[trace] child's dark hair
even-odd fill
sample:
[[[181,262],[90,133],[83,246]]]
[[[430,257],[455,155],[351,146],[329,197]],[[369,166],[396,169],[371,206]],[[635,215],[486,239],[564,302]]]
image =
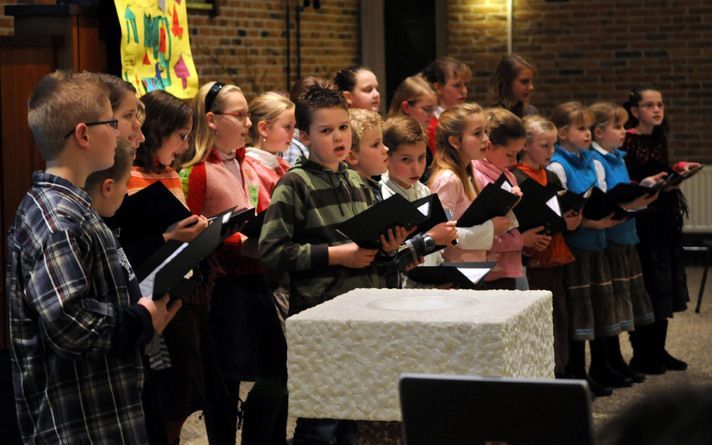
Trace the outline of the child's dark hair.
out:
[[[502,108],[491,108],[486,111],[486,120],[485,129],[492,145],[507,145],[509,141],[517,139],[526,139],[527,135],[526,130],[521,119],[509,110]]]
[[[306,89],[315,84],[320,82],[324,82],[324,80],[318,77],[314,76],[308,76],[297,80],[292,86],[289,92],[289,98],[292,102],[296,104],[301,96],[306,90]]]
[[[441,85],[445,85],[449,79],[461,74],[467,77],[471,77],[471,70],[466,64],[452,57],[443,57],[433,61],[423,69],[422,74],[431,84],[437,83]]]
[[[129,142],[119,138],[117,141],[117,146],[115,150],[114,161],[114,165],[107,169],[95,172],[89,175],[85,183],[84,189],[90,194],[96,190],[105,180],[110,179],[117,181],[122,179],[130,172],[133,159],[134,159],[135,151]]]
[[[348,113],[348,105],[341,92],[337,91],[331,83],[326,81],[316,83],[308,88],[300,97],[296,103],[295,115],[297,126],[301,131],[308,132],[315,112],[320,109],[331,108],[340,108]]]
[[[712,414],[712,388],[708,385],[695,385],[683,384],[650,392],[636,402],[629,405],[617,415],[608,420],[600,430],[596,443],[602,445],[661,445],[675,443],[690,445],[700,445],[712,443],[712,428],[709,419]]]
[[[112,110],[117,110],[126,94],[136,94],[136,90],[133,85],[115,76],[109,74],[101,73],[98,75],[103,83],[106,85],[109,90],[109,99],[111,103]]]
[[[155,164],[156,154],[166,138],[171,136],[175,131],[189,124],[192,120],[192,111],[189,105],[166,91],[160,90],[155,90],[139,98],[146,108],[146,117],[142,127],[142,131],[146,139],[137,150],[137,154],[134,164],[148,171],[160,172],[165,167]]]
[[[353,92],[356,85],[356,77],[358,72],[364,70],[370,71],[370,69],[363,66],[357,65],[352,65],[337,72],[334,77],[334,83],[339,91],[344,91]]]
[[[497,67],[490,80],[488,91],[488,99],[492,105],[503,107],[517,113],[517,111],[523,111],[523,104],[518,104],[512,91],[512,84],[523,69],[530,69],[535,75],[536,69],[533,63],[524,57],[517,54],[513,54],[501,58]]]
[[[407,145],[419,143],[423,143],[425,148],[427,144],[427,137],[421,125],[413,117],[399,115],[390,118],[384,123],[383,137],[383,141],[389,150],[389,155],[394,154],[400,145]]]
[[[634,128],[640,123],[631,111],[632,107],[638,107],[642,99],[643,93],[646,91],[660,91],[660,89],[651,84],[639,84],[632,87],[628,94],[628,98],[623,105],[624,109],[628,112],[629,119],[625,125],[625,129]],[[665,136],[668,129],[667,117],[664,117],[661,125],[657,126],[653,129],[653,136]]]

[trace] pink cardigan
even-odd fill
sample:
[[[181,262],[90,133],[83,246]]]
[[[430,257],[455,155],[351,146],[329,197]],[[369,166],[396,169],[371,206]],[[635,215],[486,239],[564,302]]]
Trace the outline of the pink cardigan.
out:
[[[487,253],[487,261],[496,261],[496,266],[485,279],[485,281],[492,281],[501,278],[516,278],[523,275],[522,268],[522,260],[523,240],[519,231],[516,228],[499,236],[495,236],[491,249]],[[473,168],[478,185],[482,188],[488,184],[495,181],[504,172],[485,159],[473,162]],[[516,179],[510,171],[504,171],[507,178],[512,185],[517,185]],[[510,212],[511,218],[515,216]]]
[[[452,212],[452,217],[455,221],[462,215],[472,202],[467,197],[464,190],[464,186],[460,180],[452,171],[442,170],[432,178],[430,188],[432,192],[437,194],[444,208],[448,209]],[[461,247],[448,247],[443,252],[443,257],[446,262],[460,263],[465,262],[481,262],[486,260],[486,249],[465,249],[461,248],[465,243],[463,239],[466,235],[480,247],[490,246],[492,241],[492,224],[487,222],[483,225],[465,229],[458,228],[458,238]]]

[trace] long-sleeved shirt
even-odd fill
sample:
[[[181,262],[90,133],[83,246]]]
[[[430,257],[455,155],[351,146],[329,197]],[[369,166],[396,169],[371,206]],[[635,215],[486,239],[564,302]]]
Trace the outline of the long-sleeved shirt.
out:
[[[523,240],[519,230],[515,228],[501,235],[494,237],[492,247],[487,253],[487,261],[496,261],[496,265],[484,280],[491,281],[501,278],[516,278],[523,275],[521,255],[522,257]],[[481,188],[488,184],[496,181],[503,172],[512,185],[517,185],[517,181],[513,174],[507,171],[504,172],[485,159],[477,161],[473,161],[473,169],[475,173],[476,180]],[[508,215],[516,222],[514,215],[510,212]]]
[[[403,187],[394,181],[386,174],[383,174],[381,181],[381,190],[383,198],[385,199],[395,194],[399,194],[410,202],[429,196],[432,193],[429,188],[419,181],[409,188]],[[441,252],[435,252],[425,256],[423,264],[425,266],[437,266],[443,262]]]
[[[183,170],[181,174],[186,178],[187,205],[192,213],[205,215],[210,217],[232,208],[242,209],[255,207],[259,210],[266,208],[266,204],[260,207],[260,185],[258,176],[245,160],[245,148],[238,149],[233,155],[227,155],[213,148],[205,161]],[[243,249],[248,249],[246,237],[238,232],[229,237],[216,252],[216,257],[223,269],[219,277],[261,274],[263,270],[257,260],[244,255]]]
[[[144,307],[137,305],[129,290],[135,280],[132,269],[123,256],[113,234],[91,207],[89,196],[69,181],[46,173],[36,172],[33,176],[33,186],[20,204],[8,237],[7,294],[9,300],[13,379],[19,427],[24,441],[31,443],[98,443],[133,444],[148,443],[141,404],[143,373],[140,349],[153,335],[150,315]]]
[[[465,228],[457,227],[458,245],[446,248],[443,253],[444,261],[453,263],[472,262],[481,262],[486,260],[486,250],[491,248],[494,235],[494,229],[491,221],[487,221],[483,224]],[[449,170],[441,170],[431,180],[430,188],[433,193],[437,193],[443,207],[450,211],[454,220],[459,219],[472,202],[467,197],[462,183],[455,173]]]

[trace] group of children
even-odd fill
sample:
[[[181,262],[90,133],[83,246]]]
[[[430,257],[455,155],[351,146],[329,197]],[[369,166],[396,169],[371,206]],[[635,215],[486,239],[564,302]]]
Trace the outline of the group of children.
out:
[[[503,59],[492,82],[492,109],[466,102],[470,68],[453,58],[439,59],[398,86],[385,123],[378,113],[380,98],[376,76],[365,67],[351,67],[338,72],[333,83],[313,77],[298,81],[288,97],[271,91],[249,102],[238,86],[216,82],[203,84],[190,106],[164,91],[152,91],[139,99],[130,84],[106,75],[54,73],[43,78],[30,96],[28,122],[48,168],[33,175],[33,187],[20,206],[8,239],[8,272],[14,384],[20,429],[24,439],[53,443],[68,442],[177,444],[187,415],[202,408],[210,443],[233,443],[241,420],[243,444],[285,444],[287,409],[285,318],[355,288],[422,286],[403,273],[419,265],[489,261],[497,263],[482,285],[482,289],[516,289],[526,275],[530,288],[552,290],[556,377],[586,378],[598,396],[643,380],[646,375],[687,368],[664,349],[668,317],[685,307],[687,297],[679,244],[684,202],[678,190],[665,191],[622,205],[629,209],[651,208],[635,220],[589,219],[572,210],[563,215],[567,233],[549,234],[540,226],[520,232],[513,212],[468,228],[454,225],[486,185],[505,175],[516,195],[525,180],[582,194],[595,185],[605,191],[630,180],[653,184],[669,172],[690,169],[694,163],[668,165],[661,92],[649,86],[632,90],[628,110],[606,102],[585,107],[575,101],[559,105],[548,120],[530,104],[535,66],[519,55]],[[166,242],[194,240],[209,224],[208,218],[232,208],[265,211],[260,233],[235,233],[193,271],[202,286],[179,299],[142,297],[133,271]],[[342,237],[336,226],[396,193],[411,202],[435,193],[453,218],[419,234],[414,228],[394,227],[381,235],[378,249],[362,247]],[[125,193],[132,195],[160,180],[192,214],[167,228],[122,203]],[[293,444],[354,443],[355,422],[332,419],[298,419]],[[635,355],[629,366],[621,356],[618,334],[629,331]],[[256,381],[242,408],[239,399],[240,381]],[[413,258],[405,267],[394,261],[407,248]],[[591,344],[590,374],[585,371],[585,343]]]

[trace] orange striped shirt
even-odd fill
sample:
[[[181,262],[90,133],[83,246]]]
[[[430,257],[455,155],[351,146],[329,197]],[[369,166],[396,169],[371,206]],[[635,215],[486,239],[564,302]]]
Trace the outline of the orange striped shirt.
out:
[[[181,181],[177,172],[168,166],[162,173],[147,172],[138,166],[133,166],[131,172],[131,176],[128,183],[128,194],[131,195],[149,186],[159,180],[187,207],[186,200]]]

